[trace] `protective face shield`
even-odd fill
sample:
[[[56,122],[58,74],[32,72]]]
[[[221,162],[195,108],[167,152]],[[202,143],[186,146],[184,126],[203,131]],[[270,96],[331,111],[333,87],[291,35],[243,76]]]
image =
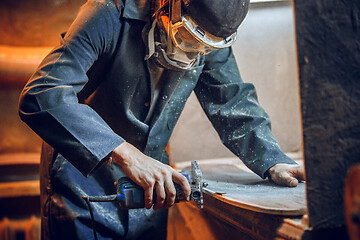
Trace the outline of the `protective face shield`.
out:
[[[165,68],[180,71],[187,71],[194,67],[198,61],[200,55],[205,55],[217,49],[222,49],[230,46],[236,41],[236,32],[225,38],[215,36],[207,32],[203,29],[188,15],[182,15],[182,0],[169,0],[169,3],[161,7],[154,15],[154,21],[148,35],[149,54],[146,59],[151,58],[159,65]],[[156,33],[155,29],[156,25],[158,30]]]

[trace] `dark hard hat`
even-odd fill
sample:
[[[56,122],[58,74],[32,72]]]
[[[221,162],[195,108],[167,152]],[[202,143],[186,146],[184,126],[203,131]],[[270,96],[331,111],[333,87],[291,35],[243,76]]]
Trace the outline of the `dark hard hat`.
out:
[[[236,32],[238,27],[244,19],[248,11],[249,5],[249,0],[185,0],[185,6],[184,13],[192,17],[197,23],[201,27],[208,32],[216,36],[225,38]]]

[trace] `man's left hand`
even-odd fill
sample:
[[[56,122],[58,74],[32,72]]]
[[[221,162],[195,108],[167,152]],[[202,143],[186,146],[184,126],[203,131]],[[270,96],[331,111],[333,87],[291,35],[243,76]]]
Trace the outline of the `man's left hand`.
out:
[[[295,187],[297,186],[299,181],[305,181],[305,174],[304,167],[303,165],[285,164],[279,163],[270,168],[269,167],[268,173],[270,174],[271,180],[277,184],[286,186],[291,187]]]

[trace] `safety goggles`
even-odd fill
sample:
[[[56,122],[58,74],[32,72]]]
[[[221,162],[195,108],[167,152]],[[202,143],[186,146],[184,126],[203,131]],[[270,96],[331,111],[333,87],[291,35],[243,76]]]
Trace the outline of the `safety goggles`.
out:
[[[169,33],[174,44],[177,47],[186,52],[198,52],[203,55],[207,54],[217,49],[221,49],[229,47],[235,42],[236,38],[236,32],[224,39],[224,38],[217,37],[207,32],[200,28],[197,24],[191,17],[186,15],[182,17],[181,10],[181,0],[170,0],[171,2],[170,7],[171,15],[169,23]]]

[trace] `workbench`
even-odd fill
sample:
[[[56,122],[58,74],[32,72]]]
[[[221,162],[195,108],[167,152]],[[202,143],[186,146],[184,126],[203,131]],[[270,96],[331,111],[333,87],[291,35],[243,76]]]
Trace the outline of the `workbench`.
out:
[[[204,190],[204,210],[197,209],[195,205],[190,202],[178,204],[170,210],[169,227],[169,239],[173,240],[178,239],[226,239],[300,239],[302,235],[307,228],[306,216],[307,210],[305,188],[305,182],[300,182],[297,187],[293,188],[280,186],[273,183],[266,179],[264,180],[252,172],[237,158],[225,158],[219,159],[201,160],[197,161],[203,173],[203,179],[209,184]],[[189,170],[190,163],[181,163],[176,165],[178,169]],[[294,154],[293,158],[301,164],[301,159]]]

